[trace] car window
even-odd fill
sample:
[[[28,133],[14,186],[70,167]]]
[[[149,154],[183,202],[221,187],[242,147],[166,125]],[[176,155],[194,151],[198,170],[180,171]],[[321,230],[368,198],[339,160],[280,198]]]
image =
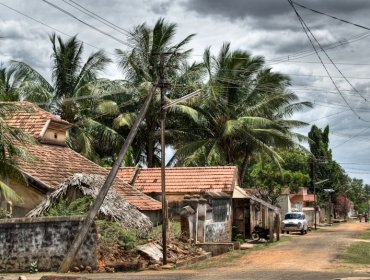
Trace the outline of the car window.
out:
[[[285,219],[301,219],[302,217],[302,215],[298,213],[289,213],[285,215]]]

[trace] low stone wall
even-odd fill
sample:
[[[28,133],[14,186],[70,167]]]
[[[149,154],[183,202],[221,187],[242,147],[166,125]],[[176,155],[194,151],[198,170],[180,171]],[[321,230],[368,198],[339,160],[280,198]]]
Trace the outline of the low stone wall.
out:
[[[59,267],[82,223],[84,218],[83,216],[75,216],[73,217],[49,217],[8,219],[0,220],[0,272],[16,272],[29,271],[32,262],[37,261],[38,271],[56,271]],[[96,257],[97,235],[95,223],[90,229],[87,237],[78,254],[75,259],[73,266],[81,265],[93,267],[92,268],[96,267]]]

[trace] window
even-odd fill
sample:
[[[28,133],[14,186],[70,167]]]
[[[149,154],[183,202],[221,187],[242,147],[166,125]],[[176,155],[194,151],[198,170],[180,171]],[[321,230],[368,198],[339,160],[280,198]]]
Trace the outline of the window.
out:
[[[285,219],[302,219],[302,215],[298,213],[289,213],[285,215]]]

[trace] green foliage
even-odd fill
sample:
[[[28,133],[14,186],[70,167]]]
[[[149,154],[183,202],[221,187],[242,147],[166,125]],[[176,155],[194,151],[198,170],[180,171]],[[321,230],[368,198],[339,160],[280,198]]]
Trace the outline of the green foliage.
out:
[[[36,260],[37,261],[32,261],[30,265],[30,271],[28,272],[33,273],[37,273],[38,271],[38,261]]]
[[[118,222],[112,222],[104,220],[97,220],[96,222],[100,235],[101,240],[107,244],[119,244],[122,250],[128,250],[132,249],[136,246],[138,241],[137,237],[137,233],[135,231],[126,229],[121,226]]]
[[[325,205],[328,198],[328,193],[326,193],[322,190],[331,188],[335,190],[335,192],[341,192],[345,186],[349,184],[349,179],[342,168],[337,162],[332,159],[332,153],[330,148],[329,150],[329,126],[326,126],[323,130],[313,125],[308,135],[311,141],[309,142],[310,146],[310,150],[312,154],[312,158],[309,160],[312,162],[310,175],[311,177],[311,181],[317,182],[323,180],[328,179],[328,181],[324,183],[319,185],[316,189],[316,193],[318,194],[318,201]],[[312,179],[312,173],[314,177]],[[311,188],[313,186],[311,182]]]
[[[167,80],[174,84],[178,83],[190,85],[188,87],[168,89],[166,95],[169,101],[173,98],[177,98],[180,94],[184,95],[191,92],[199,77],[198,73],[199,69],[196,64],[189,66],[186,61],[191,51],[186,49],[188,43],[194,35],[187,36],[178,42],[174,42],[177,29],[177,24],[167,22],[163,19],[159,19],[152,27],[145,23],[134,27],[129,34],[127,40],[131,43],[131,47],[127,50],[116,49],[116,53],[119,60],[119,66],[123,70],[125,77],[135,89],[129,98],[135,106],[124,107],[119,109],[120,113],[113,116],[114,120],[113,127],[118,131],[126,133],[136,113],[138,112],[152,87],[152,83],[155,83],[158,78],[158,66],[161,58],[160,53],[165,51],[169,55],[164,55],[163,59],[165,75]],[[143,163],[149,167],[158,166],[160,162],[158,147],[159,137],[160,120],[158,117],[160,113],[160,105],[159,90],[149,107],[143,123],[140,127],[132,147],[136,150],[135,163]],[[168,111],[169,128],[178,121],[173,121],[173,116],[177,117],[193,113],[189,108],[185,108],[180,106]],[[174,136],[168,135],[167,141],[170,143]],[[174,65],[180,66],[178,70],[171,66]],[[128,110],[132,114],[127,114]]]
[[[2,208],[0,208],[0,219],[8,217],[10,213],[6,210]]]
[[[250,169],[247,182],[249,186],[259,189],[261,197],[269,201],[273,204],[275,204],[282,191],[285,187],[289,187],[291,191],[298,191],[299,187],[305,187],[309,184],[308,163],[308,155],[300,150],[283,150],[285,151],[278,151],[282,158],[282,162],[277,162],[268,157],[261,157],[261,160],[255,163]]]
[[[241,244],[245,243],[244,242],[243,234],[240,232],[236,226],[233,226],[232,229],[232,240],[237,241],[241,242],[239,243]]]
[[[350,183],[348,187],[348,197],[354,204],[354,209],[360,213],[363,213],[369,210],[370,190],[370,185],[364,184],[362,179],[358,179],[354,178],[350,180]]]
[[[345,252],[341,257],[345,262],[357,264],[364,264],[368,265],[370,262],[370,243],[368,242],[355,242],[349,246]]]
[[[15,202],[22,202],[21,198],[8,184],[7,180],[13,180],[24,183],[26,182],[24,175],[19,170],[16,163],[16,159],[26,161],[31,161],[32,157],[19,145],[15,143],[25,145],[30,144],[34,144],[34,140],[19,128],[9,126],[6,122],[6,116],[13,113],[21,108],[13,104],[0,102],[0,195],[3,199]]]
[[[229,43],[224,43],[217,55],[212,55],[209,48],[205,50],[203,62],[208,74],[208,80],[203,89],[204,93],[200,97],[188,102],[188,105],[197,111],[196,118],[185,118],[181,129],[177,129],[178,141],[174,144],[177,151],[178,164],[191,165],[206,165],[210,164],[225,165],[239,165],[242,182],[250,160],[256,154],[260,153],[276,159],[281,158],[276,149],[297,147],[297,141],[306,137],[292,132],[292,128],[306,126],[304,122],[291,119],[291,115],[295,112],[312,105],[308,102],[300,102],[295,94],[287,90],[289,83],[289,77],[265,68],[263,57],[253,56],[247,52],[240,50],[232,51]]]
[[[181,224],[182,223],[171,220],[170,220],[168,224],[168,228],[167,233],[169,237],[170,238],[181,239]],[[152,228],[148,235],[148,238],[160,241],[162,237],[162,225],[160,225]]]
[[[68,200],[62,199],[60,200],[49,209],[45,215],[46,216],[67,216],[82,215],[86,214],[94,200],[91,196],[84,196],[82,197],[77,199],[70,203]]]

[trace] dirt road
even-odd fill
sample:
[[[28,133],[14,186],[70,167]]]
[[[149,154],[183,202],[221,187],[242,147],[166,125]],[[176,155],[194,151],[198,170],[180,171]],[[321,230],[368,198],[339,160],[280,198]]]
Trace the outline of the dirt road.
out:
[[[359,234],[363,231],[370,228],[370,224],[366,223],[349,223],[323,229],[316,232],[312,231],[305,235],[291,234],[292,239],[262,250],[249,252],[236,259],[231,262],[220,263],[215,267],[196,270],[186,270],[164,271],[157,272],[151,271],[136,273],[94,274],[85,275],[91,279],[207,279],[218,280],[235,279],[264,279],[268,280],[283,279],[311,279],[315,280],[324,279],[343,279],[347,277],[362,277],[359,279],[370,279],[370,265],[358,267],[341,263],[337,258],[351,242],[355,242]],[[8,274],[4,279],[13,279]],[[40,279],[35,275],[31,279]],[[215,261],[223,257],[215,257]]]
[[[307,235],[291,234],[292,239],[269,248],[257,251],[250,252],[244,255],[230,263],[221,264],[214,268],[207,268],[196,271],[179,271],[163,273],[158,279],[253,279],[311,279],[315,280],[322,279],[331,279],[360,276],[370,278],[370,265],[366,268],[359,272],[350,271],[351,267],[340,262],[337,258],[345,249],[350,243],[355,241],[359,234],[363,231],[370,228],[370,224],[366,223],[349,223],[326,228],[318,231],[311,231]],[[132,278],[135,279],[152,279],[158,275],[154,274],[148,275],[144,273],[139,276],[149,278]],[[344,272],[342,268],[346,268]]]

